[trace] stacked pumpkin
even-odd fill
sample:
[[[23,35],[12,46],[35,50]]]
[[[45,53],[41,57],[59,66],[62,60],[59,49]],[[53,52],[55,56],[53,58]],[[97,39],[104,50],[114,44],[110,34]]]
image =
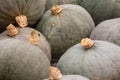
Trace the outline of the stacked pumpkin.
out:
[[[0,80],[41,80],[48,77],[48,73],[51,59],[51,51],[50,46],[48,42],[45,37],[41,33],[34,29],[29,27],[33,27],[34,24],[39,20],[45,9],[45,1],[47,0],[4,0],[0,1],[0,8],[1,6],[0,13],[0,22],[1,28],[6,28],[7,30],[0,34]]]
[[[58,60],[63,53],[69,48],[80,41],[79,40],[83,39],[81,38],[89,37],[89,36],[91,32],[95,26],[93,21],[91,17],[87,11],[83,8],[77,5],[67,4],[65,5],[59,5],[61,6],[57,5],[53,6],[51,9],[44,13],[44,15],[42,17],[40,22],[37,26],[37,30],[41,31],[45,37],[46,37],[49,42],[51,46],[52,54],[53,59],[54,59]]]
[[[98,3],[98,0],[94,1],[90,0],[89,1],[85,0],[1,0],[0,3],[0,30],[5,29],[7,30],[0,34],[0,80],[74,80],[114,80],[120,80],[120,52],[120,47],[112,43],[119,44],[119,35],[116,35],[117,31],[119,34],[119,23],[120,19],[119,18],[103,22],[96,27],[93,20],[94,19],[96,24],[105,19],[112,17],[111,13],[103,15],[98,15],[105,11],[98,10],[99,14],[94,14],[97,12],[93,9],[98,7],[99,5],[103,5],[101,2],[97,5],[94,4]],[[105,5],[112,8],[105,10],[109,12],[113,11],[113,7],[112,7],[114,0],[104,2],[111,4]],[[92,40],[86,37],[89,37],[93,39],[95,38],[98,40]],[[54,64],[52,63],[56,63],[55,66],[57,67],[50,66]],[[117,5],[115,10],[119,10]],[[113,25],[116,32],[111,30],[113,30]],[[114,35],[111,38],[110,34]],[[103,39],[106,41],[99,41]],[[111,42],[105,42],[108,40]],[[113,13],[116,14],[116,12]],[[81,43],[78,42],[81,41]]]

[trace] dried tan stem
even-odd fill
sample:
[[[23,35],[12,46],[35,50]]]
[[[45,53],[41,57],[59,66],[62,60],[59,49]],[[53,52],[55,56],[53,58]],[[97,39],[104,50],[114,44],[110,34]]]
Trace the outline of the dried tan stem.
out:
[[[8,25],[6,29],[7,29],[8,35],[8,36],[12,37],[17,35],[18,34],[18,30],[14,25],[10,24],[11,25]]]
[[[94,43],[91,39],[87,38],[83,38],[85,39],[82,39],[80,44],[86,49],[91,48],[94,44]]]
[[[33,32],[32,30],[31,35],[29,39],[29,43],[37,46],[39,45],[39,36],[38,32],[34,31]]]
[[[57,15],[57,14],[61,13],[62,9],[62,7],[58,5],[56,5],[52,7],[51,10],[51,11],[53,15]]]
[[[28,25],[27,18],[25,15],[19,15],[21,16],[16,16],[15,19],[17,24],[22,28],[23,28]]]

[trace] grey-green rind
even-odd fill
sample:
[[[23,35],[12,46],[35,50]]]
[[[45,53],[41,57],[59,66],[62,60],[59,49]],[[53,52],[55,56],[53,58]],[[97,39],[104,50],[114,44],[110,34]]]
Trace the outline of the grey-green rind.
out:
[[[78,75],[63,75],[61,79],[57,79],[60,80],[90,80],[88,78]],[[42,79],[45,80],[51,80],[49,79]]]
[[[36,31],[40,36],[39,37],[39,43],[37,47],[38,47],[46,54],[50,61],[51,61],[51,50],[50,45],[47,40],[43,35],[43,34],[38,31],[34,29],[29,27],[21,28],[17,27],[18,31],[18,35],[12,37],[8,36],[8,31],[5,31],[0,34],[0,40],[5,39],[17,39],[23,41],[27,43],[29,43],[29,38],[31,37],[31,33],[32,31]]]
[[[1,8],[0,11],[0,23],[1,27],[5,27],[11,23],[15,23],[15,17],[21,15],[25,15],[27,17],[28,21],[28,25],[32,26],[34,24],[38,21],[36,20],[39,20],[43,13],[45,9],[46,0],[0,0],[0,5],[1,3],[0,8]]]
[[[4,39],[6,40],[1,40],[0,43],[0,80],[41,80],[48,77],[48,75],[50,63],[47,57],[38,47],[31,45],[19,40],[13,39]]]
[[[83,8],[79,6],[70,4],[65,4],[67,5],[61,5],[62,9],[62,12],[60,14],[56,15],[52,15],[51,11],[49,10],[46,12],[45,13],[42,17],[40,22],[39,22],[37,26],[37,30],[43,33],[43,34],[47,39],[51,46],[53,58],[57,58],[57,59],[70,47],[79,42],[82,38],[89,37],[89,36],[91,32],[95,26],[93,21],[91,17],[87,11]]]
[[[100,24],[95,27],[90,36],[91,39],[97,40],[101,40],[110,42],[116,44],[120,46],[120,18],[114,18],[116,19],[112,19],[101,22]]]
[[[114,44],[107,42],[103,41],[99,41],[95,40],[94,42],[94,46],[89,49],[84,49],[80,44],[80,43],[75,45],[66,51],[64,55],[59,59],[57,66],[63,74],[63,75],[72,74],[77,74],[87,77],[91,80],[97,79],[100,80],[120,80],[120,73],[119,75],[120,71],[120,47]]]

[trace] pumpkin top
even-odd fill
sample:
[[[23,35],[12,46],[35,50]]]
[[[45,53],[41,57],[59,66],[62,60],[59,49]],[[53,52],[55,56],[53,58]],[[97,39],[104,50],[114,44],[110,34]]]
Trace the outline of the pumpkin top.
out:
[[[7,28],[8,36],[12,37],[17,35],[18,33],[18,29],[12,24],[8,25]]]
[[[82,46],[86,49],[91,48],[94,44],[94,43],[91,39],[87,38],[83,38],[85,39],[82,39],[80,45],[81,43],[81,47]]]
[[[17,24],[22,28],[23,28],[28,25],[27,18],[25,15],[18,15],[20,16],[16,16],[15,19]]]
[[[31,35],[29,39],[29,43],[37,46],[39,45],[39,36],[40,36],[37,31],[33,30],[31,33]]]
[[[49,72],[49,76],[50,80],[62,79],[60,78],[62,78],[62,74],[58,68],[51,66],[50,67]]]
[[[62,9],[62,7],[58,5],[54,5],[51,9],[51,11],[53,15],[57,15],[57,14],[61,13]]]

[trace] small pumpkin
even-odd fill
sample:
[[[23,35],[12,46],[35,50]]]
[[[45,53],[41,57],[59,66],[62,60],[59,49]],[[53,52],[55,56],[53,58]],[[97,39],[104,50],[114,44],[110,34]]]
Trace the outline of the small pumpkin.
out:
[[[120,47],[112,43],[111,43],[104,41],[95,40],[91,41],[93,40],[86,38],[81,40],[81,43],[75,45],[66,51],[63,55],[58,62],[57,66],[64,75],[71,74],[78,74],[86,77],[90,79],[91,80],[120,80],[120,73],[119,75],[120,71]]]
[[[37,26],[37,30],[43,33],[43,34],[47,39],[49,42],[51,46],[52,51],[53,59],[59,59],[60,56],[70,47],[75,44],[79,42],[79,40],[80,40],[85,37],[88,37],[95,26],[94,27],[94,23],[91,17],[87,11],[83,8],[77,5],[69,4],[65,4],[67,5],[56,5],[54,6],[43,15],[40,22],[39,22]],[[77,36],[79,37],[76,37]]]
[[[58,68],[56,67],[50,66],[49,73],[49,79],[43,79],[46,80],[89,80],[89,79],[79,75],[62,75],[62,74]]]
[[[1,4],[0,7],[1,7],[0,12],[0,25],[3,27],[5,27],[11,23],[16,23],[14,22],[19,23],[17,24],[21,27],[24,27],[28,25],[31,26],[35,23],[36,23],[37,19],[38,21],[39,19],[43,13],[45,9],[45,6],[46,0],[1,0],[0,3]]]
[[[46,10],[49,10],[52,6],[56,5],[69,4],[76,4],[76,1],[78,0],[46,0]]]
[[[3,39],[9,39],[7,38],[12,39],[10,38],[18,39],[31,44],[37,46],[42,50],[43,50],[43,51],[48,57],[50,61],[51,59],[51,49],[49,44],[45,37],[38,31],[32,28],[28,27],[23,28],[15,27],[14,25],[10,24],[9,26],[8,24],[7,30],[0,34],[0,40]]]
[[[119,36],[120,32],[120,26],[119,28],[120,24],[120,18],[114,18],[116,19],[112,19],[104,21],[97,25],[93,31],[92,32],[90,36],[91,39],[98,40],[102,40],[106,41],[111,42],[120,46],[120,34]]]
[[[47,57],[42,50],[41,50],[37,47],[27,43],[20,40],[14,39],[6,39],[4,40],[0,40],[0,80],[41,80],[48,77],[50,63]]]
[[[120,17],[120,5],[119,7],[120,3],[119,0],[77,0],[78,2],[76,3],[83,7],[90,13],[93,18],[94,21],[96,25],[105,20],[114,18],[119,17]]]

